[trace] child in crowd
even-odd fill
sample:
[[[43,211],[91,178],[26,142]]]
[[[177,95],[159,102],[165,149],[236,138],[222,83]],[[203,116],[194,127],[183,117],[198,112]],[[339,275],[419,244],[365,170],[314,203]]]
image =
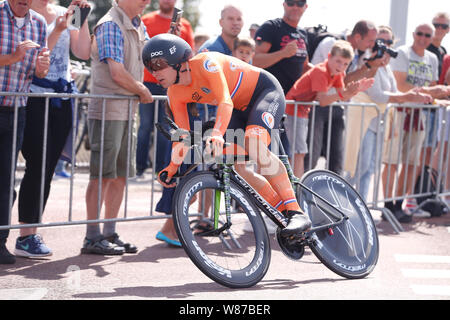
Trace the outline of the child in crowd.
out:
[[[234,43],[233,56],[247,63],[252,64],[252,61],[255,54],[255,42],[253,39],[249,38],[237,38]]]
[[[358,81],[348,83],[346,87],[344,83],[345,72],[354,57],[354,51],[350,43],[339,39],[333,46],[327,60],[315,66],[298,79],[286,95],[286,100],[292,100],[306,102],[318,101],[321,106],[327,106],[337,101],[347,101],[359,92],[364,91],[371,87],[373,83],[373,79],[368,79],[364,78]],[[297,177],[301,177],[304,172],[304,156],[308,151],[307,147],[308,117],[310,106],[299,105],[297,110],[297,120],[294,116],[295,108],[294,104],[288,104],[286,107],[287,118],[285,122],[286,131],[291,144],[293,148],[294,160],[294,173]],[[297,122],[294,131],[294,124],[296,120]],[[330,91],[331,87],[335,89]]]

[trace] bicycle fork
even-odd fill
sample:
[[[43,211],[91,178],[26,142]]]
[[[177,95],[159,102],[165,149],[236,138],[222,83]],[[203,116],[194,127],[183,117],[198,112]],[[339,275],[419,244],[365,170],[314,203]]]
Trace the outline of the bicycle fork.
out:
[[[230,183],[231,165],[226,164],[223,169],[222,180],[223,184],[225,205],[226,221],[219,229],[220,206],[221,196],[221,191],[217,189],[215,190],[214,199],[214,206],[213,210],[214,216],[214,231],[212,231],[212,235],[216,235],[229,250],[232,250],[231,246],[225,238],[223,233],[225,230],[237,248],[241,249],[242,247],[239,242],[234,235],[230,228],[232,224],[231,219],[231,194]]]

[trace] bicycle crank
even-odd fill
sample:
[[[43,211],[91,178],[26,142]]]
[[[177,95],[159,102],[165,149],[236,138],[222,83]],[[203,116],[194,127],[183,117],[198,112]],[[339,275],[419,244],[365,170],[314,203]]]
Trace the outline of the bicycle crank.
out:
[[[279,245],[284,255],[286,255],[289,259],[294,260],[299,260],[303,257],[305,249],[306,234],[302,233],[297,235],[291,236],[286,237],[281,235],[281,228],[277,227],[276,237]]]

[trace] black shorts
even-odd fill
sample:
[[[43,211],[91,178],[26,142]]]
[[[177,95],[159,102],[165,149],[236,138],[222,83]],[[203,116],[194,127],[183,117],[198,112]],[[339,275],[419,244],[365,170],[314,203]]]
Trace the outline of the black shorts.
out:
[[[255,135],[263,137],[268,141],[267,145],[270,144],[270,138],[272,131],[279,129],[280,123],[286,107],[284,92],[281,86],[275,77],[267,71],[262,70],[259,77],[258,81],[248,107],[242,111],[234,109],[228,127],[234,131],[241,130],[245,131],[245,136],[251,135]],[[235,139],[235,142],[242,146],[242,139]]]

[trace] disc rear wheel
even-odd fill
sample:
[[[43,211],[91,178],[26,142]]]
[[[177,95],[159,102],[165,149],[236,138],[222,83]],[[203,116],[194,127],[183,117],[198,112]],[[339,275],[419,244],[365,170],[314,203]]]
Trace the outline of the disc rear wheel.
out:
[[[336,273],[347,278],[362,278],[371,273],[377,263],[379,252],[379,245],[377,231],[370,212],[362,199],[352,186],[339,176],[327,170],[315,170],[306,173],[302,178],[302,183],[307,187],[325,199],[329,204],[325,202],[305,189],[300,187],[297,193],[300,206],[309,216],[314,227],[325,225],[338,221],[342,216],[335,208],[343,212],[348,218],[333,228],[320,230],[313,233],[310,248],[323,264]]]

